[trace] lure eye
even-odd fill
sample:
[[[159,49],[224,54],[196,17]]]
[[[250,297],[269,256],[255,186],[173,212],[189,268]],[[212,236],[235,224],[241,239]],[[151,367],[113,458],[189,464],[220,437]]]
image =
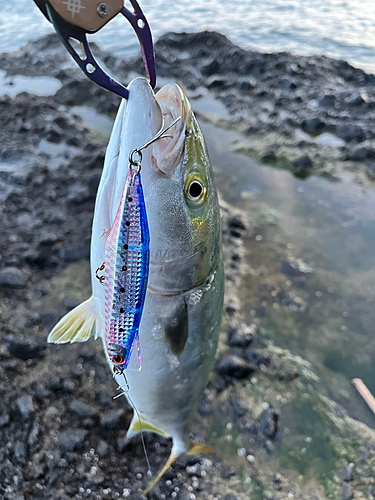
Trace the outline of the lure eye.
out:
[[[124,356],[118,354],[112,357],[112,362],[117,365],[122,365],[125,361],[125,360]]]
[[[190,179],[185,189],[186,196],[188,200],[192,203],[196,204],[202,201],[204,198],[206,191],[206,189],[200,177],[192,177],[194,178]]]

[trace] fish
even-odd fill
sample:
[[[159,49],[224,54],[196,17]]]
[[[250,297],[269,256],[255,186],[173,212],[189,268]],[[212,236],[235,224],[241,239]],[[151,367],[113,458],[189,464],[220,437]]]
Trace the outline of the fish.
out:
[[[167,134],[144,149],[141,167],[142,179],[150,236],[149,274],[143,312],[138,333],[142,370],[131,370],[133,355],[126,373],[128,387],[124,394],[137,410],[134,414],[127,433],[128,438],[146,430],[173,439],[171,453],[166,463],[150,483],[146,491],[150,490],[176,458],[183,453],[198,453],[212,451],[209,447],[190,441],[189,432],[203,391],[214,363],[222,314],[224,287],[224,279],[219,206],[213,171],[203,135],[186,96],[175,82],[164,86],[156,95],[145,79],[137,78],[129,84],[129,102],[122,101],[111,133],[96,199],[92,231],[91,260],[92,296],[63,317],[49,334],[48,341],[56,343],[83,342],[91,337],[101,338],[108,365],[113,367],[105,339],[105,289],[95,276],[95,271],[105,259],[105,244],[116,216],[127,175],[129,154],[155,137],[160,130],[180,118]],[[114,373],[114,377],[119,386],[124,386],[123,375]]]

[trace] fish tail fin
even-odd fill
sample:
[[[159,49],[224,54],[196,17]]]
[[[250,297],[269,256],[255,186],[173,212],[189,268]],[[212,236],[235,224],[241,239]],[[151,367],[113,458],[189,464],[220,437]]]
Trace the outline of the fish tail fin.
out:
[[[147,495],[152,489],[159,481],[167,470],[173,463],[175,460],[180,454],[179,452],[174,452],[172,447],[172,449],[171,453],[166,463],[161,468],[156,475],[149,483],[146,488],[143,492],[144,495]]]
[[[164,466],[160,469],[156,475],[149,483],[143,493],[147,495],[151,490],[158,482],[162,477],[167,470],[173,463],[179,455],[181,455],[184,451],[184,445],[181,443],[174,444],[172,448],[171,453],[167,461]],[[210,446],[204,444],[192,442],[190,446],[189,450],[184,452],[188,455],[192,455],[204,453],[213,453],[214,449]]]
[[[47,339],[48,342],[58,344],[78,342],[85,342],[94,334],[96,321],[95,304],[93,297],[91,297],[66,314],[55,326],[50,333]]]

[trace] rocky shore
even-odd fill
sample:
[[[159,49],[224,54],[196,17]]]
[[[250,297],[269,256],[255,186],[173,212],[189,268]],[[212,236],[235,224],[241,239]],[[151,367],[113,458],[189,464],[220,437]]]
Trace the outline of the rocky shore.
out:
[[[90,283],[89,250],[94,202],[108,138],[79,115],[76,106],[88,106],[98,113],[114,118],[120,100],[89,82],[70,61],[56,36],[49,36],[29,44],[17,53],[0,55],[0,70],[7,72],[0,102],[0,317],[0,497],[6,500],[143,498],[140,492],[147,482],[146,465],[140,440],[124,438],[132,413],[124,399],[113,400],[115,389],[99,343],[91,341],[84,345],[56,346],[46,345],[47,333],[60,317],[88,296]],[[312,365],[264,338],[258,330],[262,307],[257,308],[253,323],[246,322],[240,295],[244,277],[250,272],[246,264],[247,242],[272,229],[272,217],[258,217],[262,207],[250,214],[221,201],[226,275],[225,323],[222,329],[216,367],[199,407],[194,433],[214,446],[217,453],[210,457],[184,457],[178,460],[149,497],[155,499],[208,500],[356,498],[375,498],[375,431],[353,419],[324,390]],[[245,140],[236,149],[266,164],[288,169],[301,178],[315,173],[336,181],[350,171],[353,181],[369,187],[375,178],[375,151],[373,113],[375,102],[375,78],[343,62],[320,57],[299,57],[288,54],[261,54],[237,48],[222,35],[207,32],[194,34],[166,34],[155,44],[158,76],[181,83],[192,100],[208,92],[227,107],[228,115],[215,121],[221,126],[241,131]],[[289,443],[287,434],[281,429],[289,411],[295,423],[301,414],[314,423],[323,453],[315,472],[305,473],[301,464],[317,458],[309,453],[310,436],[305,435],[304,445]],[[36,95],[23,91],[12,97],[6,94],[16,76],[56,78],[60,86],[54,95]],[[123,61],[95,47],[96,53],[118,80],[125,81],[143,69],[139,58]],[[154,471],[167,459],[170,441],[147,435],[146,444]],[[280,273],[302,283],[308,278],[304,268],[287,259]],[[301,307],[288,296],[280,293],[276,298],[284,308]],[[278,456],[279,446],[284,446],[287,464]],[[301,419],[299,433],[304,435],[305,423]],[[287,254],[287,250],[279,245],[276,251]]]

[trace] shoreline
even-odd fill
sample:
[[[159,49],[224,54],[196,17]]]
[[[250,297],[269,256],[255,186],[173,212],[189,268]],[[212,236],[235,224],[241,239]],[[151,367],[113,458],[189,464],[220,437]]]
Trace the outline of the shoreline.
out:
[[[0,54],[0,69],[18,75],[23,70],[37,77],[51,76],[62,83],[54,95],[37,96],[26,93],[0,98],[1,140],[0,205],[3,235],[0,245],[0,282],[2,329],[0,340],[0,441],[8,444],[0,449],[0,493],[7,500],[35,498],[142,498],[137,489],[144,487],[146,466],[140,442],[124,438],[132,412],[123,400],[113,401],[107,389],[110,376],[100,345],[90,340],[86,345],[52,346],[45,344],[49,328],[65,313],[86,297],[89,286],[88,258],[94,200],[102,166],[107,138],[101,132],[89,130],[83,119],[74,112],[74,106],[86,106],[113,118],[120,100],[86,80],[53,35],[29,45],[16,56]],[[264,207],[254,201],[253,211],[236,208],[222,200],[224,251],[227,280],[225,306],[226,323],[221,332],[216,369],[202,399],[193,432],[213,443],[217,453],[212,457],[182,457],[158,485],[152,498],[243,500],[250,497],[276,499],[371,498],[375,442],[375,430],[349,417],[344,409],[328,397],[311,363],[268,340],[258,328],[258,317],[251,323],[245,321],[243,282],[249,273],[247,242],[275,230],[274,219],[264,216]],[[167,34],[156,43],[157,70],[161,78],[183,80],[190,99],[205,98],[205,89],[228,110],[225,119],[212,118],[217,125],[244,133],[247,139],[235,149],[267,164],[287,169],[302,176],[318,174],[334,181],[351,171],[355,183],[372,188],[371,168],[361,162],[341,158],[353,149],[372,148],[374,135],[371,129],[375,79],[343,63],[333,63],[329,59],[253,53],[236,47],[221,35],[204,32],[192,35]],[[308,481],[301,480],[296,463],[317,460],[304,437],[304,419],[312,421],[322,436],[314,436],[323,447],[326,470],[309,470]],[[125,62],[97,48],[102,60],[121,82],[142,68],[139,57]],[[304,124],[345,141],[343,146],[317,145],[293,134],[307,120],[321,120]],[[146,441],[155,470],[167,457],[170,441],[150,436]],[[321,106],[318,94],[341,95],[345,106]],[[296,422],[303,430],[292,436],[297,442],[285,451],[288,441],[283,419],[290,429]],[[284,242],[274,243],[270,237],[264,252],[287,253]],[[349,106],[350,89],[366,89],[368,101],[362,96]],[[307,90],[301,73],[303,68],[316,78]],[[310,278],[301,266],[291,270],[304,283]],[[346,122],[347,141],[335,135]],[[318,101],[318,107],[306,107],[304,98]],[[319,86],[326,81],[338,87],[328,90]],[[188,66],[186,54],[191,54],[197,64]],[[278,458],[280,446],[284,446],[285,456]],[[286,460],[292,450],[298,455]]]

